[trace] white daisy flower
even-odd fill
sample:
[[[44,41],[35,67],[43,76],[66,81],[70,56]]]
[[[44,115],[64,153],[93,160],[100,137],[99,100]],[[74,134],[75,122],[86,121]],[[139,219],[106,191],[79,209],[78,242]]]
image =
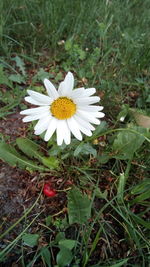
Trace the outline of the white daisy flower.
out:
[[[28,122],[38,120],[38,121],[34,128],[36,136],[45,132],[44,140],[47,141],[51,138],[55,131],[57,136],[57,144],[62,146],[63,140],[67,146],[71,141],[71,132],[74,136],[74,137],[81,141],[82,140],[82,136],[81,132],[89,137],[95,129],[92,124],[99,125],[100,123],[100,118],[104,117],[104,113],[100,112],[103,108],[102,106],[91,105],[100,101],[100,98],[97,96],[91,96],[96,92],[96,88],[89,88],[87,89],[83,88],[73,89],[74,85],[74,77],[72,73],[68,72],[63,82],[61,82],[57,91],[53,84],[47,79],[44,79],[44,84],[46,88],[48,96],[42,94],[31,90],[27,90],[29,96],[25,97],[25,100],[30,103],[39,107],[27,109],[20,112],[23,115],[27,115],[23,118],[23,122]]]

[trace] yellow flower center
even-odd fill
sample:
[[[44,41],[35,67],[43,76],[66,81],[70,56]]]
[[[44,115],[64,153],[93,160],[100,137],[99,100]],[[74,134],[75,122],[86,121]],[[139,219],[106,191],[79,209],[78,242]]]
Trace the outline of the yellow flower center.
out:
[[[67,119],[71,117],[75,114],[76,110],[76,104],[70,99],[66,97],[59,97],[58,99],[54,100],[54,101],[51,105],[50,109],[53,116],[60,120],[62,120]]]

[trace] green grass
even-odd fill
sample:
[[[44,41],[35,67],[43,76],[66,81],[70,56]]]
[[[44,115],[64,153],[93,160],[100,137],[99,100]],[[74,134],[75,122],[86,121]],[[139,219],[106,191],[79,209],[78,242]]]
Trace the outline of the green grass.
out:
[[[1,0],[1,29],[0,33],[1,39],[1,53],[6,56],[19,51],[24,54],[30,55],[34,55],[39,52],[46,50],[58,53],[58,41],[65,40],[72,38],[75,43],[79,43],[82,48],[94,49],[96,47],[100,47],[100,57],[102,68],[109,62],[123,65],[121,70],[127,70],[127,64],[133,70],[148,67],[150,54],[147,54],[150,41],[149,38],[149,29],[150,15],[149,17],[150,4],[148,0],[142,1],[137,0],[131,1],[122,1],[118,0],[110,1],[100,0],[89,1],[91,0],[63,1],[62,0],[54,1],[44,0],[46,1],[33,0],[29,1],[25,0],[21,1]]]
[[[77,73],[79,79],[86,77],[88,84],[93,85],[107,93],[108,97],[114,95],[119,94],[120,98],[119,101],[124,101],[124,97],[131,91],[142,91],[141,99],[138,102],[137,106],[141,108],[145,107],[145,102],[148,96],[150,50],[149,26],[150,20],[150,4],[149,0],[140,0],[127,1],[115,0],[111,1],[101,0],[88,1],[80,0],[63,1],[45,0],[46,1],[32,0],[14,1],[2,0],[0,5],[1,13],[1,20],[0,37],[1,47],[0,52],[2,56],[2,64],[8,63],[16,53],[23,59],[30,62],[35,67],[33,63],[36,58],[40,66],[47,66],[55,61],[57,68],[66,71],[71,70]],[[63,39],[64,43],[60,44]]]
[[[148,117],[150,113],[149,103],[150,63],[150,39],[149,35],[150,15],[150,0],[143,0],[63,0],[21,0],[1,0],[0,5],[0,51],[1,55],[0,64],[0,82],[6,90],[0,92],[0,113],[0,117],[7,120],[7,115],[11,114],[19,104],[19,109],[24,109],[25,105],[21,101],[26,92],[27,87],[43,93],[43,89],[40,85],[44,77],[50,78],[56,85],[64,78],[64,73],[70,70],[74,72],[77,86],[96,87],[98,94],[102,93],[102,102],[106,115],[105,119],[107,123],[102,123],[96,130],[91,138],[86,138],[80,143],[74,139],[69,147],[58,148],[55,144],[55,138],[49,142],[48,154],[57,158],[60,166],[56,176],[72,180],[76,187],[76,191],[69,191],[60,192],[60,199],[65,192],[66,196],[63,207],[69,206],[67,216],[61,211],[50,216],[44,210],[40,215],[35,213],[31,222],[29,214],[34,205],[12,226],[3,234],[4,236],[15,229],[22,220],[22,232],[17,233],[17,237],[1,250],[1,261],[4,265],[15,245],[19,251],[18,257],[23,267],[35,266],[38,261],[45,266],[51,267],[49,258],[55,266],[88,267],[117,267],[121,266],[147,267],[150,261],[149,228],[150,230],[149,213],[150,184],[149,179],[149,133],[136,119],[131,108],[135,108],[137,113],[141,112]],[[33,229],[33,235],[24,237],[24,233],[32,235],[28,229],[33,226],[35,230],[35,222],[38,222],[38,236],[46,242],[40,246],[31,248],[31,240],[38,244],[36,233]],[[18,147],[14,141],[18,153],[24,153],[37,164],[38,157],[31,155]],[[36,143],[32,124],[30,124],[27,133],[27,137]],[[2,142],[9,140],[9,136],[1,135]],[[122,124],[118,118],[125,115],[125,120]],[[37,144],[44,145],[41,138]],[[30,249],[30,257],[27,256]],[[45,177],[43,172],[41,178]]]

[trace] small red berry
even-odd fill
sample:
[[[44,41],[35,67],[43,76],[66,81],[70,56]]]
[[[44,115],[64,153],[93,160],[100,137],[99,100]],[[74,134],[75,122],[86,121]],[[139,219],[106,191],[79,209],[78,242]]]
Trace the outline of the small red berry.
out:
[[[55,189],[53,189],[50,183],[46,183],[44,186],[43,191],[44,194],[49,197],[53,197],[57,194],[56,193]]]

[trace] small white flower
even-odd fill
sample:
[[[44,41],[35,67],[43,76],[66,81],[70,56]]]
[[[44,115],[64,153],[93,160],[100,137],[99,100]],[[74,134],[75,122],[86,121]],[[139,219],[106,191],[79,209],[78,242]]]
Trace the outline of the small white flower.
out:
[[[42,94],[31,90],[27,91],[30,96],[24,97],[26,101],[34,105],[41,106],[34,108],[29,109],[19,112],[23,115],[28,115],[23,118],[23,122],[28,122],[38,120],[38,121],[34,128],[36,135],[40,135],[45,131],[44,141],[48,141],[56,130],[57,138],[57,144],[62,146],[63,140],[67,146],[71,141],[71,132],[78,140],[82,141],[82,136],[81,132],[88,136],[92,136],[92,131],[96,130],[92,125],[93,124],[100,125],[100,118],[104,117],[104,113],[100,112],[104,107],[100,106],[90,105],[100,101],[100,98],[96,96],[91,96],[96,92],[95,88],[89,88],[87,89],[83,88],[73,89],[74,83],[74,78],[72,73],[68,72],[63,82],[61,82],[57,91],[52,83],[48,79],[44,79],[44,84],[47,90],[48,96]]]
[[[121,116],[123,117],[120,117],[120,121],[123,122],[124,122],[125,118],[125,116]]]

